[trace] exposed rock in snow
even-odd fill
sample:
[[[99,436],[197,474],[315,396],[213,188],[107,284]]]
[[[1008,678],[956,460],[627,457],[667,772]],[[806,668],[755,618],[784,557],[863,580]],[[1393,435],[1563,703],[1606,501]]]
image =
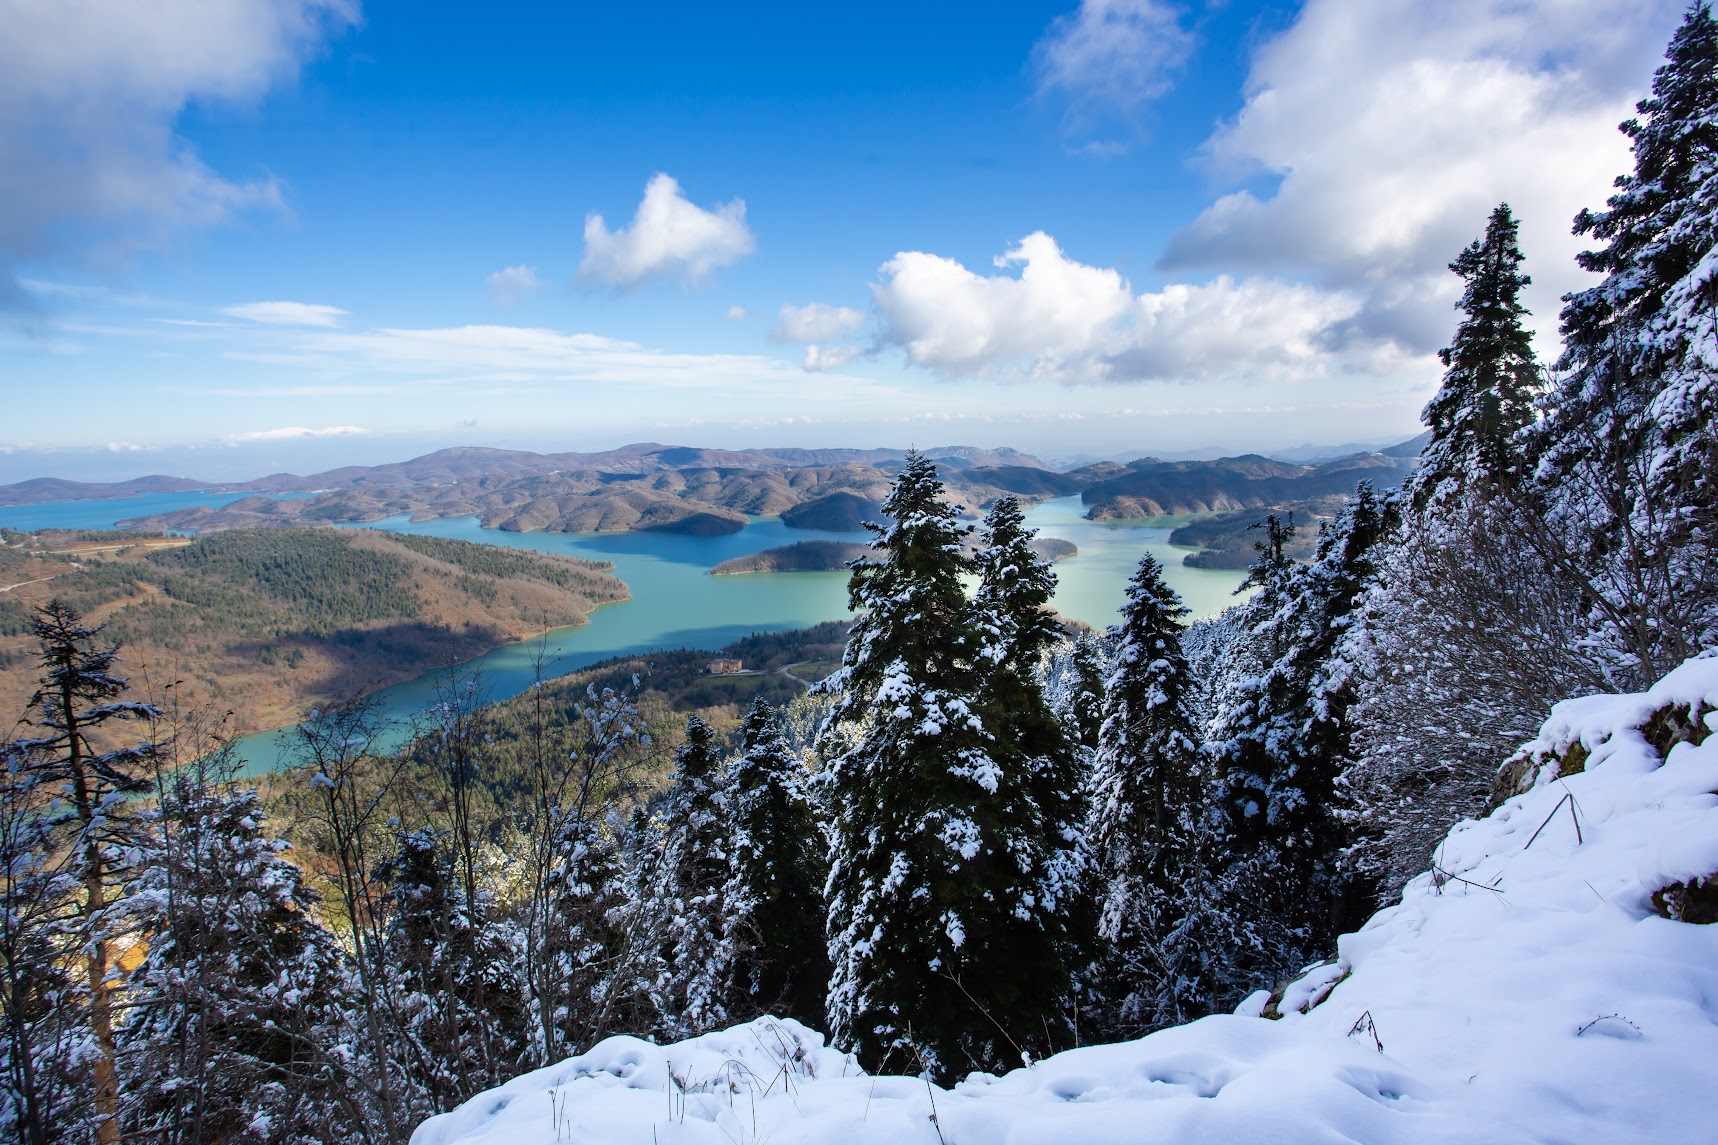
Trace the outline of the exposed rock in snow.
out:
[[[1340,940],[1337,958],[1287,986],[1269,1021],[1262,992],[1233,1015],[1214,1016],[1127,1043],[1074,1049],[998,1078],[973,1077],[947,1091],[908,1077],[868,1077],[804,1026],[771,1018],[661,1048],[630,1038],[610,1038],[583,1056],[519,1078],[419,1127],[412,1145],[549,1145],[554,1142],[982,1143],[1225,1142],[1706,1142],[1712,1140],[1711,1095],[1718,1080],[1718,927],[1671,920],[1683,888],[1718,871],[1718,692],[1718,657],[1687,662],[1644,695],[1591,697],[1562,704],[1518,758],[1521,790],[1485,819],[1459,824],[1437,852],[1434,870],[1409,883],[1401,901]]]

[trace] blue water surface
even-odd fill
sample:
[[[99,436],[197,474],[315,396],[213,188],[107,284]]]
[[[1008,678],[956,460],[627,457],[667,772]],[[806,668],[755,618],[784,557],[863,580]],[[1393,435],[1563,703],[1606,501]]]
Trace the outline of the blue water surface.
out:
[[[557,628],[531,641],[500,647],[467,663],[482,672],[490,697],[499,701],[530,687],[539,655],[555,676],[613,657],[674,648],[717,649],[747,634],[780,631],[848,617],[846,572],[749,574],[714,577],[708,571],[721,561],[804,540],[866,541],[870,533],[790,529],[777,518],[758,518],[733,535],[704,537],[659,533],[517,533],[482,528],[474,516],[415,522],[403,514],[355,527],[457,539],[609,562],[631,592],[631,600],[598,607],[583,626]],[[1231,603],[1242,573],[1188,568],[1180,562],[1186,551],[1168,545],[1169,529],[1142,524],[1086,521],[1078,496],[1035,505],[1025,512],[1028,525],[1078,545],[1079,554],[1056,563],[1059,586],[1053,604],[1065,614],[1098,627],[1112,623],[1125,598],[1125,586],[1143,553],[1150,552],[1164,565],[1166,581],[1182,595],[1195,617],[1211,615]],[[200,505],[226,505],[241,494],[177,493],[122,499],[0,507],[0,523],[15,528],[111,528],[116,520]],[[378,692],[383,714],[402,726],[433,701],[438,672]],[[244,736],[239,745],[253,772],[274,769],[284,761],[278,732]]]

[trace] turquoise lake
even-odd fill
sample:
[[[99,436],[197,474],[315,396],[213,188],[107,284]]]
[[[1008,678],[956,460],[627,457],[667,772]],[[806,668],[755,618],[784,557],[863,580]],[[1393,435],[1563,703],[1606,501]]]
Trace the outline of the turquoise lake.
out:
[[[404,515],[355,526],[466,540],[611,562],[633,599],[595,609],[586,625],[557,629],[529,642],[501,647],[468,663],[482,671],[493,699],[507,698],[530,686],[536,655],[543,654],[552,674],[565,673],[613,656],[669,648],[716,649],[746,634],[795,628],[846,617],[846,573],[777,573],[711,577],[707,571],[721,561],[806,539],[867,540],[868,533],[790,529],[774,518],[756,519],[739,533],[717,537],[691,537],[660,533],[513,533],[481,528],[474,517],[412,522]],[[1169,529],[1142,523],[1086,521],[1078,497],[1066,497],[1028,508],[1025,519],[1044,536],[1066,539],[1079,547],[1078,555],[1057,562],[1058,589],[1053,604],[1066,615],[1099,627],[1112,623],[1125,597],[1125,586],[1143,553],[1150,552],[1164,565],[1167,580],[1197,617],[1212,615],[1233,603],[1241,572],[1191,569],[1181,563],[1187,551],[1168,544]],[[180,493],[101,501],[65,502],[0,508],[0,525],[21,529],[110,527],[119,519],[199,505],[222,505],[238,498],[236,494]],[[379,692],[386,714],[401,721],[425,708],[434,696],[434,674]],[[246,736],[239,746],[255,772],[272,768],[281,760],[275,732]]]

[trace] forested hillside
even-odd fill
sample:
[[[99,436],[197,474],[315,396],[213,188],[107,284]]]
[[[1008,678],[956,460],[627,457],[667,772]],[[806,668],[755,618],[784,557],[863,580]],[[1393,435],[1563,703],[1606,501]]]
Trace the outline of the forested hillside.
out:
[[[361,690],[373,690],[554,626],[579,624],[597,604],[626,599],[626,587],[597,563],[462,542],[351,530],[227,531],[192,541],[120,531],[8,535],[0,553],[0,587],[24,581],[0,595],[0,702],[18,711],[36,688],[29,626],[33,607],[52,598],[62,600],[125,647],[127,663],[145,671],[156,688],[176,681],[181,703],[231,708],[236,730],[255,730],[287,722],[308,705]]]

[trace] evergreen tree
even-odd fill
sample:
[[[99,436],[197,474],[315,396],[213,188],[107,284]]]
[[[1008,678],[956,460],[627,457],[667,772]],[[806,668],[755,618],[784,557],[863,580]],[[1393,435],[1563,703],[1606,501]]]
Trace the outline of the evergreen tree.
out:
[[[1085,633],[1072,642],[1061,676],[1061,684],[1055,706],[1070,736],[1086,753],[1095,752],[1099,746],[1103,715],[1106,675],[1103,652],[1098,638]]]
[[[749,1011],[789,1016],[817,1028],[823,1024],[829,970],[826,944],[822,935],[824,908],[821,890],[827,869],[821,830],[806,792],[806,770],[785,746],[768,703],[761,698],[753,702],[743,727],[740,754],[729,767],[727,802],[733,834],[726,891],[730,937],[735,956],[730,997]]]
[[[1046,859],[1041,883],[1033,892],[1048,938],[1060,952],[1060,958],[1045,963],[1041,972],[1071,989],[1071,970],[1080,960],[1095,926],[1087,889],[1086,815],[1087,769],[1069,732],[1048,701],[1042,679],[1047,650],[1063,636],[1049,605],[1057,581],[1053,570],[1030,546],[1036,532],[1026,528],[1016,497],[1000,496],[984,519],[976,563],[979,579],[973,604],[978,626],[987,639],[980,690],[981,718],[993,740],[991,753],[1008,776],[1017,776],[1038,817],[1037,828]]]
[[[63,804],[44,810],[57,847],[64,847],[80,892],[71,926],[82,952],[81,976],[87,993],[85,1012],[89,1032],[90,1104],[95,1139],[102,1145],[117,1145],[121,1132],[115,1034],[111,945],[116,929],[108,910],[120,888],[136,840],[123,796],[145,788],[136,771],[154,755],[154,745],[146,742],[104,750],[97,745],[115,732],[112,725],[160,715],[151,705],[125,699],[128,683],[114,674],[119,646],[97,644],[100,628],[88,628],[74,609],[57,599],[40,609],[32,621],[32,631],[40,645],[41,689],[32,697],[30,722],[42,734],[18,742],[12,759],[29,769],[34,785],[55,788]]]
[[[129,978],[130,998],[119,1041],[127,1064],[124,1095],[126,1134],[161,1142],[315,1142],[349,1135],[355,1126],[342,1107],[347,1079],[325,1033],[337,1020],[345,974],[339,947],[315,917],[316,898],[304,885],[299,869],[283,856],[289,845],[265,834],[266,818],[254,789],[237,788],[211,772],[204,759],[169,777],[151,821],[142,861],[121,905],[143,931],[145,956]]]
[[[1521,323],[1529,312],[1519,303],[1519,292],[1532,281],[1518,269],[1524,258],[1517,243],[1518,225],[1506,203],[1492,211],[1484,236],[1467,247],[1449,267],[1465,281],[1464,293],[1457,306],[1465,315],[1450,346],[1439,352],[1446,369],[1441,389],[1421,414],[1432,435],[1412,481],[1415,506],[1456,496],[1474,484],[1499,479],[1520,469],[1517,436],[1532,423],[1539,376],[1529,333]]]
[[[1282,553],[1293,530],[1272,520],[1249,581],[1261,589],[1246,607],[1261,673],[1244,678],[1216,717],[1215,745],[1232,874],[1250,886],[1269,889],[1270,899],[1252,904],[1251,918],[1277,928],[1260,971],[1277,973],[1328,948],[1360,894],[1344,884],[1337,865],[1346,837],[1339,814],[1337,780],[1351,757],[1349,711],[1353,683],[1332,654],[1373,575],[1373,546],[1393,523],[1397,511],[1363,482],[1334,523],[1323,526],[1312,565],[1296,567]]]
[[[1193,686],[1181,643],[1186,608],[1162,579],[1162,567],[1147,553],[1130,582],[1120,624],[1109,631],[1116,646],[1115,666],[1105,692],[1089,833],[1100,900],[1098,931],[1103,953],[1097,984],[1104,1001],[1099,1023],[1104,1035],[1130,1037],[1210,1011],[1227,988],[1217,980],[1224,951],[1212,941],[1218,909],[1206,875],[1210,829],[1209,786],[1203,768],[1190,700]]]
[[[995,664],[1009,668],[1021,677],[1034,674],[1045,651],[1061,636],[1059,628],[1048,606],[1056,585],[1056,574],[1030,547],[1036,530],[1027,529],[1017,498],[1011,495],[999,496],[985,517],[976,564],[979,580],[975,600],[980,621],[989,638],[988,658]]]
[[[726,989],[733,959],[724,891],[728,873],[729,828],[719,749],[713,729],[695,715],[688,720],[685,742],[676,755],[677,771],[664,805],[656,907],[664,922],[664,1034],[680,1039],[725,1025],[730,1001]]]
[[[1012,765],[1021,758],[985,726],[984,678],[996,661],[963,593],[961,578],[972,567],[963,550],[969,529],[958,524],[932,463],[912,452],[883,507],[891,526],[873,526],[877,558],[854,561],[849,600],[859,614],[832,688],[842,689],[827,739],[834,837],[828,899],[832,970],[829,1007],[834,1039],[852,1049],[866,1068],[915,1069],[945,1080],[972,1069],[1003,1070],[1070,1037],[1061,935],[1043,897],[1052,869],[1043,813],[1032,797],[1033,776]]]
[[[1718,501],[1712,494],[1718,451],[1718,350],[1714,349],[1715,244],[1718,240],[1718,25],[1706,0],[1691,4],[1637,116],[1621,125],[1634,153],[1634,172],[1620,177],[1604,211],[1582,211],[1574,230],[1604,244],[1577,257],[1582,268],[1605,276],[1597,286],[1565,297],[1561,379],[1540,438],[1543,531],[1529,535],[1549,556],[1586,580],[1594,605],[1594,642],[1615,651],[1617,688],[1640,687],[1718,636]]]

